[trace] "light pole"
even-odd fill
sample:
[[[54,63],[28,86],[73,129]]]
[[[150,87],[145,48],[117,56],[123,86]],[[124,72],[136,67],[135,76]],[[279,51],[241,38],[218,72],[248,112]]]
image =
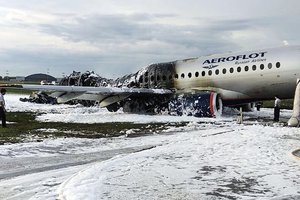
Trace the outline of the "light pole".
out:
[[[6,81],[9,81],[9,72],[10,71],[6,70]]]
[[[46,81],[48,85],[48,80],[49,72],[49,68],[47,68],[46,74],[47,72]]]

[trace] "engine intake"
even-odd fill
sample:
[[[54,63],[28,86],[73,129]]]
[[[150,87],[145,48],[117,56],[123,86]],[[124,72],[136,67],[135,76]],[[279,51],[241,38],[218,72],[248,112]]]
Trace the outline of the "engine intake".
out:
[[[213,92],[203,92],[201,93],[180,95],[176,97],[169,102],[169,110],[170,114],[175,115],[185,115],[199,117],[213,117],[220,116],[222,113],[222,107],[223,109],[222,101],[220,97],[217,93]]]

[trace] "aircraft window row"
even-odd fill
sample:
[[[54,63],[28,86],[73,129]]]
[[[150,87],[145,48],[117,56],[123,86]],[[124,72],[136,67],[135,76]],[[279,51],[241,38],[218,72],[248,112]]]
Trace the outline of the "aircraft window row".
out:
[[[240,66],[236,68],[236,72],[240,73],[243,69],[246,72],[248,72],[251,67],[252,71],[256,71],[257,69],[264,70],[266,68],[264,64],[260,64],[259,66],[255,65],[249,66],[240,67]],[[212,76],[213,74],[213,70],[208,70],[207,72],[208,76]],[[235,68],[231,67],[230,69],[229,67],[229,73],[233,73],[235,72]],[[267,67],[268,69],[272,69],[273,66],[272,63],[268,63]],[[214,71],[215,75],[219,75],[221,70],[217,69]],[[281,65],[280,62],[278,62],[275,64],[276,68],[280,68]],[[227,73],[227,69],[225,68],[223,68],[221,72],[223,73],[221,74],[225,74]],[[206,74],[206,71],[202,71],[201,74],[203,78]],[[190,71],[188,74],[189,79],[190,78],[192,78],[192,74]],[[199,77],[199,72],[195,72],[195,77]],[[184,73],[182,73],[181,76],[181,78],[183,78],[185,77]],[[175,78],[178,79],[178,74],[175,74]]]
[[[255,65],[250,66],[238,67],[236,69],[236,72],[240,73],[243,69],[246,72],[248,72],[251,67],[252,71],[256,71],[258,69],[263,70],[266,68],[271,69],[273,68],[273,64],[269,62],[267,66],[263,65],[265,64],[260,64],[259,67]],[[221,69],[223,70],[217,69],[213,72],[211,69],[207,71],[207,75],[210,76],[214,75],[212,74],[218,75],[222,73],[222,74],[226,74],[227,73],[227,69],[225,68]],[[163,76],[158,75],[155,77],[154,75],[151,75],[150,77],[150,81],[153,82],[154,82],[156,77],[156,82],[157,81],[160,81],[161,79],[164,81],[168,80],[167,79],[167,76],[163,75]],[[143,81],[143,76],[140,76],[139,81],[141,83],[145,82],[147,83],[149,79],[148,78],[148,72],[145,72],[144,79]],[[280,68],[281,67],[281,63],[280,62],[276,62],[275,66],[276,68]],[[235,69],[235,68],[231,67],[230,69],[229,67],[229,73],[234,73]],[[188,78],[192,78],[194,76],[193,75],[190,71],[187,75]],[[200,74],[197,70],[194,75],[195,77],[199,77],[201,75]],[[203,77],[206,76],[206,71],[202,71],[201,74],[202,78]],[[185,77],[185,73],[181,73],[183,74],[180,74],[180,78],[184,79]],[[179,74],[175,74],[174,77],[175,79],[179,79]],[[168,79],[171,80],[172,80],[173,76],[169,74]]]

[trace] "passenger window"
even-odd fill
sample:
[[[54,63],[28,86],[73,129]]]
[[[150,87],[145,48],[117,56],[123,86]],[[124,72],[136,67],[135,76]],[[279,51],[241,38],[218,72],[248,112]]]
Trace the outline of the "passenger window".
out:
[[[241,72],[241,67],[238,67],[237,70],[237,72]]]
[[[143,77],[141,75],[139,78],[139,83],[142,83],[143,81]]]
[[[280,64],[281,66],[280,62],[277,62],[276,64],[276,68],[280,68]]]
[[[232,68],[230,68],[230,73],[233,73],[234,71],[234,69]]]
[[[219,73],[219,69],[216,69],[215,74],[218,75]]]
[[[249,68],[248,66],[244,66],[246,67],[244,68],[246,72],[250,69]]]
[[[256,65],[253,65],[252,68],[253,71],[257,70],[256,69]]]
[[[185,74],[183,72],[181,75],[181,78],[185,78]]]
[[[175,78],[178,79],[178,74],[175,74]]]
[[[172,80],[172,75],[169,75],[169,80]]]
[[[191,78],[192,77],[192,73],[188,73],[188,77]]]
[[[154,78],[153,74],[150,78],[150,79],[153,83],[154,80]]]
[[[272,67],[272,63],[269,63],[268,66],[269,69],[273,68]]]
[[[195,72],[195,77],[198,77],[199,76],[199,72]]]
[[[202,71],[202,76],[205,76],[205,71]]]
[[[208,73],[209,76],[213,75],[212,74],[212,70],[209,70]]]
[[[166,82],[166,76],[164,74],[162,78],[164,82],[165,80]]]
[[[145,81],[147,84],[148,80],[148,77],[145,77]]]
[[[223,74],[226,74],[226,70],[225,67],[222,71]]]
[[[264,68],[264,64],[261,64],[260,67],[261,70],[265,69]]]

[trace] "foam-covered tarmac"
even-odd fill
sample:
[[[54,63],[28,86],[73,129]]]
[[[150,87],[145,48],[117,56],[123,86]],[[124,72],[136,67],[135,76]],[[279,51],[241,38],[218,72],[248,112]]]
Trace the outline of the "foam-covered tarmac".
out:
[[[156,116],[127,114],[121,112],[111,113],[99,108],[85,108],[80,106],[52,105],[41,105],[20,103],[17,97],[7,94],[7,103],[10,111],[27,111],[40,113],[38,119],[41,123],[62,120],[66,123],[96,123],[100,126],[106,122],[119,121],[125,121],[133,123],[156,123],[158,119],[162,121],[167,121],[175,124],[182,121],[188,122],[178,126],[171,126],[161,131],[146,135],[137,135],[138,130],[132,129],[126,131],[126,135],[118,137],[93,139],[68,137],[54,138],[47,138],[41,141],[0,145],[0,156],[2,167],[0,181],[0,199],[18,200],[23,199],[87,199],[91,200],[104,199],[185,199],[189,200],[200,199],[208,200],[219,199],[250,199],[271,200],[299,199],[300,191],[300,161],[291,156],[291,152],[300,148],[299,144],[300,136],[299,128],[290,128],[281,123],[272,123],[272,109],[264,109],[260,112],[245,113],[244,124],[236,124],[236,114],[226,114],[219,118],[208,118],[178,117],[163,115]],[[291,111],[282,110],[281,119],[288,119],[291,115]],[[45,130],[46,135],[53,130]],[[134,133],[136,137],[127,137]],[[300,151],[294,151],[298,156]]]

